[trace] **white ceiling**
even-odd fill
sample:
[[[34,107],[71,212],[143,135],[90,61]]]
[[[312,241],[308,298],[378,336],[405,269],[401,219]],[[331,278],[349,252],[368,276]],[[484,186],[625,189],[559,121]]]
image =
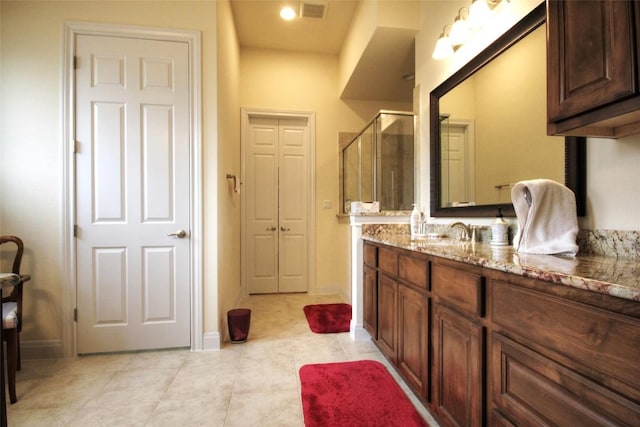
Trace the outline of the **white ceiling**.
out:
[[[339,54],[358,4],[358,0],[308,0],[307,3],[326,3],[325,18],[299,18],[292,21],[284,21],[279,16],[280,8],[285,5],[293,6],[298,12],[303,1],[271,0],[230,0],[240,46],[247,47],[318,53]],[[381,29],[374,36],[361,58],[342,95],[346,99],[383,100],[405,102],[412,102],[413,80],[403,80],[402,76],[414,72],[414,44],[413,35],[407,32]]]
[[[241,46],[309,52],[338,54],[346,35],[358,2],[354,0],[308,1],[312,3],[327,3],[325,19],[311,18],[300,18],[290,21],[285,21],[280,18],[279,13],[282,6],[289,5],[299,12],[302,1],[271,0],[230,0],[238,35]]]

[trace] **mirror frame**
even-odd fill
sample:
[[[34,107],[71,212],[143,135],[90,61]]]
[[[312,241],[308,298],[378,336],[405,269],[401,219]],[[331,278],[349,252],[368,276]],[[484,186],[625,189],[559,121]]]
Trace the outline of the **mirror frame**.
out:
[[[435,217],[494,217],[500,207],[505,216],[515,217],[515,211],[512,204],[496,204],[456,207],[442,207],[440,187],[441,182],[440,141],[439,99],[478,70],[511,47],[538,27],[546,22],[546,4],[544,1],[531,12],[431,92],[430,97],[430,216]],[[565,137],[565,185],[576,194],[577,216],[584,216],[586,203],[586,137]]]

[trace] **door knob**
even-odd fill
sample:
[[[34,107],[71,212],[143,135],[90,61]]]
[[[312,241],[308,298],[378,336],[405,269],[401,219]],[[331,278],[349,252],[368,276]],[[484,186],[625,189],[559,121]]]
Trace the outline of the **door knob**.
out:
[[[174,236],[179,238],[183,238],[187,236],[187,232],[184,230],[180,229],[175,233],[170,233],[166,236]]]
[[[269,231],[273,231],[277,230],[277,227],[273,226],[269,227],[267,227],[266,230]]]
[[[290,228],[281,226],[280,229],[282,231],[290,231]]]

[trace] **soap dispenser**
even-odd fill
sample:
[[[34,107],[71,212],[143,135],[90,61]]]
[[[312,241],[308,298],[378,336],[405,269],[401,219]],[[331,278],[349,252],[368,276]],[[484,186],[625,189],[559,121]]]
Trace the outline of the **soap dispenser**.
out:
[[[502,208],[499,208],[495,223],[491,225],[492,233],[492,238],[490,242],[491,246],[509,246],[508,233],[508,223],[504,219],[502,213]]]
[[[416,239],[420,232],[420,224],[422,215],[415,204],[413,204],[413,209],[410,216],[410,230],[412,239]]]

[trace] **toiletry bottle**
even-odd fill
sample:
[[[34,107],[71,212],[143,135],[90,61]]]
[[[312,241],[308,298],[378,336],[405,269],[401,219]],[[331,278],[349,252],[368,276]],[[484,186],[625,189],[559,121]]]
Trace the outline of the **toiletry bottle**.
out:
[[[504,219],[502,214],[502,210],[503,209],[499,208],[495,223],[491,225],[492,233],[492,238],[490,244],[494,246],[506,246],[509,244],[508,237],[508,223]]]
[[[418,237],[421,218],[421,213],[418,209],[416,205],[417,204],[413,204],[413,209],[410,216],[410,226],[411,238],[414,239]]]

